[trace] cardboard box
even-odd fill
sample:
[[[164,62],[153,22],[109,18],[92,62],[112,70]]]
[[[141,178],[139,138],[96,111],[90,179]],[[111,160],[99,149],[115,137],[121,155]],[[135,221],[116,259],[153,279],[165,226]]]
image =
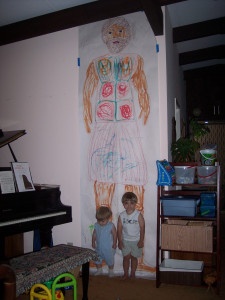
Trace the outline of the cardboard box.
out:
[[[160,274],[160,281],[164,283],[173,284],[195,285],[201,285],[202,281],[202,277],[204,264],[203,261],[178,260],[174,259],[166,259],[160,264],[159,268]]]
[[[177,220],[167,220],[167,223],[162,223],[161,244],[161,248],[165,250],[174,250],[183,251],[198,252],[213,253],[213,227],[211,221],[199,221]]]
[[[200,198],[184,196],[170,197],[166,196],[168,197],[161,197],[162,209],[162,214],[165,216],[187,216],[192,217],[196,216],[197,212],[197,206],[200,202]]]

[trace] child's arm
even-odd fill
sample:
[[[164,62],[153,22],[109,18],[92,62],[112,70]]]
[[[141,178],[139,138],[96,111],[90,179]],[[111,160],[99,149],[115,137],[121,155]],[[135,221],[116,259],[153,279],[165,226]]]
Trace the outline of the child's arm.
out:
[[[112,248],[115,249],[116,249],[117,245],[117,234],[116,229],[114,223],[112,226],[112,231],[111,231],[113,239],[113,243]]]
[[[96,246],[96,230],[94,229],[92,236],[92,248],[94,248],[95,250]]]
[[[122,224],[120,216],[119,215],[117,226],[117,233],[118,243],[118,247],[121,251],[123,247],[122,236]]]
[[[140,228],[140,238],[138,244],[137,243],[138,248],[142,248],[144,247],[144,243],[145,229],[145,221],[143,216],[140,212],[138,219]]]

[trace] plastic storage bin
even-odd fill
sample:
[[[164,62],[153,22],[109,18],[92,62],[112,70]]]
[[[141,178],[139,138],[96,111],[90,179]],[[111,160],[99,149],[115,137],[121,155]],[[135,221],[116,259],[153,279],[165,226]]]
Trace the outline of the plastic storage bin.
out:
[[[170,197],[165,196],[167,197],[161,197],[162,209],[162,214],[165,216],[185,216],[192,217],[196,216],[197,212],[197,206],[200,202],[200,198],[196,197],[182,196]]]
[[[215,206],[216,202],[216,193],[214,192],[207,192],[205,193],[206,192],[200,194],[200,198],[201,206]]]
[[[196,168],[195,166],[189,167],[191,166],[174,166],[175,170],[175,179],[177,184],[193,184],[194,182],[195,176],[195,172]]]
[[[174,259],[166,259],[159,265],[160,277],[161,281],[165,283],[172,284],[196,285],[201,285],[202,281],[202,278],[204,263],[203,261],[178,260]]]
[[[211,206],[200,206],[200,213],[202,217],[215,217],[215,213],[216,211],[215,206],[209,205]]]
[[[197,167],[197,171],[198,183],[201,184],[210,184],[215,185],[217,182],[217,167],[215,166],[199,166]]]

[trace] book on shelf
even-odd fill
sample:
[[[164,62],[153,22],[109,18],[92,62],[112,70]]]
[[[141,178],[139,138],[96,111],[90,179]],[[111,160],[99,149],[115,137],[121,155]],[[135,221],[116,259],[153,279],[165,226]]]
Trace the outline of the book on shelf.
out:
[[[13,162],[11,163],[14,176],[16,185],[16,188],[18,192],[23,192],[35,190],[34,184],[33,183],[29,165],[29,163],[25,162]]]

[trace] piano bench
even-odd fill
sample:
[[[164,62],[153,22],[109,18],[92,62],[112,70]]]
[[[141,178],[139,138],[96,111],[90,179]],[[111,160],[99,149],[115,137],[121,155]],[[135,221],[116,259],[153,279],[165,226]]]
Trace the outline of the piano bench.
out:
[[[30,300],[38,299],[43,300],[58,300],[56,299],[64,300],[64,296],[61,290],[62,289],[66,287],[72,287],[73,289],[73,300],[77,300],[77,283],[75,277],[70,273],[64,273],[59,275],[53,280],[52,285],[48,283],[40,284],[36,284],[31,288],[30,295]],[[39,291],[35,291],[37,287],[38,289],[39,287]],[[63,280],[63,282],[60,281]]]
[[[89,271],[89,262],[98,260],[99,258],[95,251],[91,249],[61,244],[35,252],[28,253],[21,256],[12,258],[9,262],[16,275],[16,297],[30,289],[34,284],[46,282],[52,278],[55,278],[61,274],[70,271],[82,266],[82,274],[83,296],[83,300],[88,300],[88,293]]]

